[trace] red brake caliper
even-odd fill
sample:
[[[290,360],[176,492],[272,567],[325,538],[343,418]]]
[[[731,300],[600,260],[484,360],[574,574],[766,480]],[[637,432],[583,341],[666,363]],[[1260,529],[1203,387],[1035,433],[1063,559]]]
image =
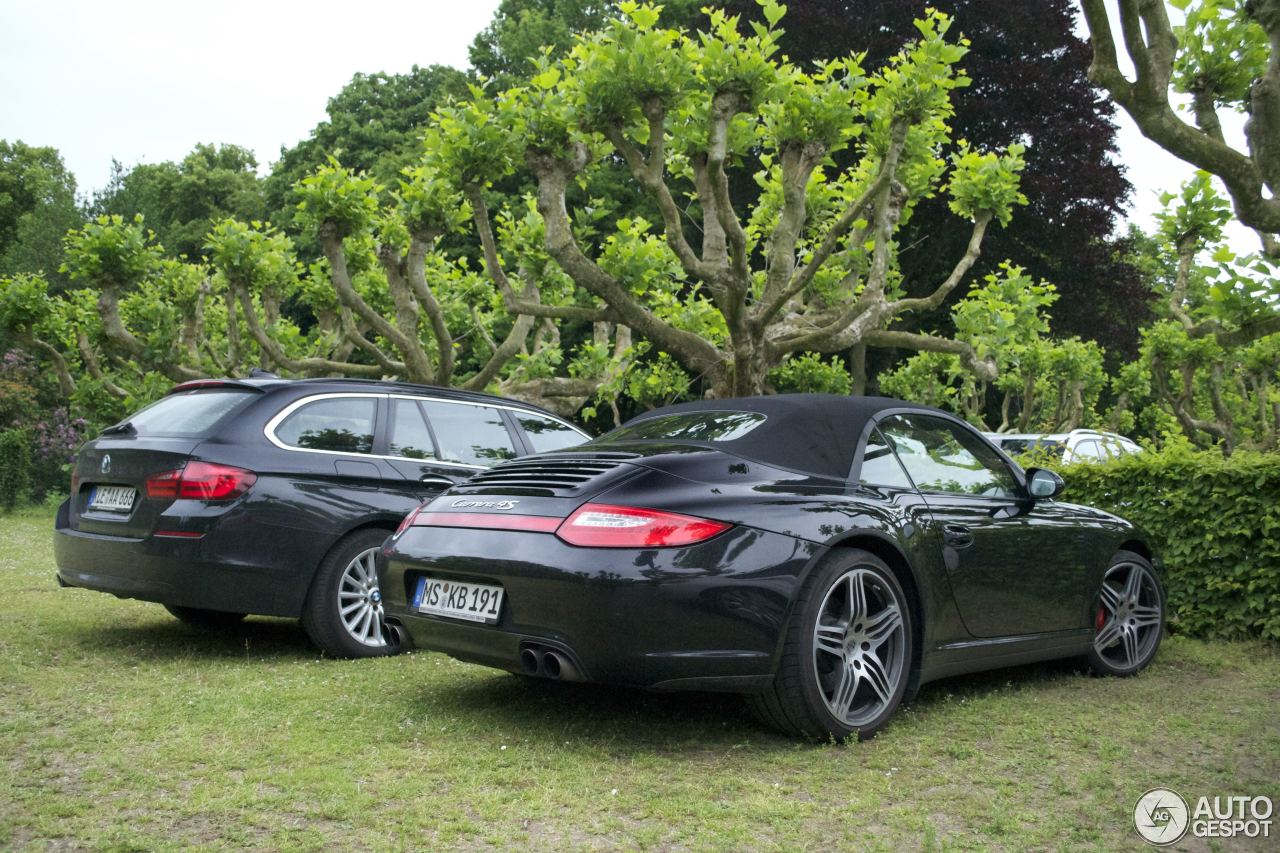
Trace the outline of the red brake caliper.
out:
[[[1103,606],[1099,605],[1095,621],[1096,630],[1101,631],[1106,623],[1106,611]]]

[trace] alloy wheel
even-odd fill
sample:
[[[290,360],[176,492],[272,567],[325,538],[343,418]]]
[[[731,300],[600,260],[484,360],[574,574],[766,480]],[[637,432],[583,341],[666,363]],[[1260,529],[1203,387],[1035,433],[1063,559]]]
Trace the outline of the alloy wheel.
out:
[[[1118,670],[1127,670],[1137,668],[1152,655],[1159,641],[1163,623],[1162,603],[1158,584],[1150,569],[1137,562],[1121,562],[1112,566],[1105,575],[1100,591],[1095,626],[1094,650],[1105,662]]]
[[[905,624],[901,602],[893,590],[876,572],[866,568],[854,568],[838,578],[827,591],[820,608],[813,635],[813,664],[819,690],[829,712],[844,724],[856,728],[870,723],[882,715],[893,700],[905,671]]]
[[[344,628],[354,640],[368,647],[384,647],[387,643],[383,621],[384,610],[375,567],[375,558],[379,549],[375,547],[362,551],[353,558],[343,572],[339,584],[338,600],[339,616]]]

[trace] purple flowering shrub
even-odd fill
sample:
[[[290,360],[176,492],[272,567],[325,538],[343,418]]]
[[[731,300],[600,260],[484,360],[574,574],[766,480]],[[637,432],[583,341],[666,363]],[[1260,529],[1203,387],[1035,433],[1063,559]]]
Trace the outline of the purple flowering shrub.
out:
[[[67,403],[54,388],[42,387],[47,385],[33,359],[21,352],[9,351],[0,356],[0,432],[21,431],[26,441],[11,443],[10,450],[16,453],[19,446],[26,447],[26,460],[8,459],[7,464],[23,466],[26,470],[25,485],[32,499],[40,500],[50,493],[65,492],[69,476],[69,467],[85,437],[87,426],[85,419],[73,415]]]

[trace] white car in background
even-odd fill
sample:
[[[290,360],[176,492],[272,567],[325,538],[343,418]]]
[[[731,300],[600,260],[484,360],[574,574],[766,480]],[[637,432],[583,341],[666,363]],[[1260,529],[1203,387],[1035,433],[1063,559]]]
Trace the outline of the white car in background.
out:
[[[1045,434],[1029,433],[984,433],[984,435],[1009,455],[1015,455],[1036,450],[1047,450],[1059,457],[1064,464],[1085,461],[1104,461],[1124,455],[1142,452],[1141,446],[1129,438],[1113,433],[1082,429],[1077,429],[1069,432]]]

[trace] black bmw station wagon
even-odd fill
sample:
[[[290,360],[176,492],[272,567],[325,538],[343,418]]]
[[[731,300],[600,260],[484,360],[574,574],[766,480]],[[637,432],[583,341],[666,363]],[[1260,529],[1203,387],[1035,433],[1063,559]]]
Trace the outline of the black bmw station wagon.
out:
[[[587,437],[576,427],[542,409],[489,395],[408,384],[336,379],[294,380],[259,377],[241,380],[200,380],[179,385],[158,401],[83,446],[72,476],[71,496],[58,510],[54,540],[59,584],[161,603],[181,621],[206,626],[231,624],[249,614],[300,617],[313,642],[330,654],[353,657],[382,655],[394,650],[393,638],[385,632],[374,558],[387,535],[421,502],[503,460],[580,444]]]

